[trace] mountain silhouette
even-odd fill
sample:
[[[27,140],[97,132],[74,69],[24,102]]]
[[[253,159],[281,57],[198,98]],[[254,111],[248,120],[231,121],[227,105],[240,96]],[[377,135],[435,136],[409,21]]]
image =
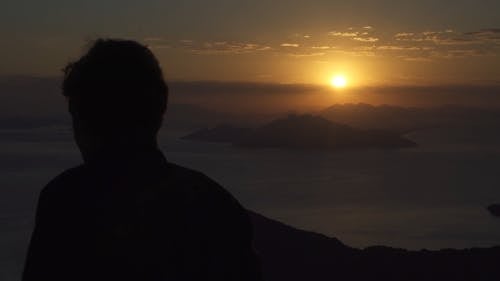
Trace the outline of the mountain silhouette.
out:
[[[336,104],[318,112],[319,115],[329,120],[364,129],[380,129],[396,131],[406,133],[417,130],[430,128],[471,127],[483,126],[488,128],[497,127],[500,120],[500,111],[495,108],[489,108],[467,107],[455,105],[444,105],[432,107],[405,107],[390,105],[374,105],[362,103],[354,104]]]
[[[316,149],[343,149],[366,148],[398,148],[413,147],[417,144],[402,137],[398,134],[387,130],[360,130],[343,124],[332,122],[320,116],[307,115],[289,115],[288,117],[277,119],[254,129],[233,127],[228,125],[218,126],[212,129],[204,129],[196,131],[183,137],[183,139],[191,140],[215,142],[227,142],[237,146],[245,147],[264,148],[268,147],[287,148]]]

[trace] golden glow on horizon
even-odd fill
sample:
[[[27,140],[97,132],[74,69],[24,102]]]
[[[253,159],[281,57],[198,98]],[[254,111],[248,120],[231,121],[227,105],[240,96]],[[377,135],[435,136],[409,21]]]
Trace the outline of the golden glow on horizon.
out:
[[[331,78],[331,85],[335,88],[345,88],[347,85],[347,78],[343,75],[336,75]]]

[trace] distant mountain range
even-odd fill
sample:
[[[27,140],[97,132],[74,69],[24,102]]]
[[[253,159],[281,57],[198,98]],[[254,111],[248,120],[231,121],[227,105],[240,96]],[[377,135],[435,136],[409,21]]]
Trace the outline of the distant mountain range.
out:
[[[409,88],[396,89],[400,95],[408,95],[422,99],[437,95],[443,91],[451,93],[446,101],[462,105],[445,105],[441,102],[432,107],[409,107],[394,105],[373,105],[361,103],[335,104],[327,108],[312,113],[334,122],[366,130],[377,129],[388,130],[406,133],[421,129],[436,128],[463,127],[475,130],[469,134],[476,134],[477,128],[494,131],[500,131],[500,111],[498,107],[497,98],[500,87],[464,87],[444,89],[439,87],[435,88]],[[239,126],[258,126],[282,116],[284,111],[304,112],[303,108],[297,107],[281,108],[275,112],[268,109],[262,112],[250,111],[239,113],[234,110],[228,111],[226,106],[211,106],[202,102],[208,97],[215,99],[223,99],[236,93],[251,95],[256,91],[263,94],[258,98],[265,98],[267,90],[285,95],[294,89],[304,94],[314,89],[306,87],[297,88],[277,85],[234,83],[170,82],[172,93],[164,122],[166,130],[187,131],[203,127],[210,127],[230,121]],[[30,129],[43,127],[70,126],[70,118],[60,88],[60,77],[0,76],[0,129]],[[473,97],[492,102],[482,103],[481,107],[474,103],[464,101]],[[241,100],[235,100],[234,106],[241,106]],[[495,135],[495,142],[500,137]],[[491,133],[484,136],[490,138]]]
[[[324,281],[334,280],[351,281],[381,280],[386,281],[398,280],[405,281],[447,281],[468,280],[472,281],[489,280],[500,280],[500,268],[498,264],[500,257],[500,247],[464,249],[465,250],[447,249],[436,251],[423,250],[411,251],[381,246],[370,247],[363,249],[358,249],[347,246],[337,239],[316,233],[300,230],[270,219],[256,213],[249,211],[254,225],[255,241],[255,246],[260,256],[263,269],[264,280],[271,281],[301,281],[305,280]]]
[[[477,108],[451,105],[425,108],[407,107],[403,107],[387,105],[382,105],[376,106],[368,104],[359,103],[357,104],[335,104],[319,112],[318,114],[329,120],[350,125],[356,127],[366,129],[382,129],[398,131],[405,133],[421,129],[451,127],[460,127],[464,126],[468,127],[483,126],[491,127],[500,124],[500,110],[496,108]]]
[[[306,115],[289,115],[288,117],[277,119],[256,128],[255,129],[234,127],[229,125],[221,125],[211,129],[204,129],[196,131],[183,137],[183,139],[190,140],[213,142],[227,142],[237,146],[244,147],[267,148],[267,147],[288,148],[315,149],[345,149],[368,148],[397,148],[414,147],[416,143],[402,137],[397,133],[385,130],[360,130],[347,125],[332,122],[320,116]]]

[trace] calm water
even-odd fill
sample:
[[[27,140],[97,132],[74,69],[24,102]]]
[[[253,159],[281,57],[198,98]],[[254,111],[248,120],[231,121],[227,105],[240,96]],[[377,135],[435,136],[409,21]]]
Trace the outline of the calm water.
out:
[[[386,151],[374,150],[338,152],[304,151],[290,151],[275,149],[254,150],[238,149],[229,145],[179,141],[177,132],[165,133],[161,137],[163,149],[170,161],[202,171],[216,180],[229,190],[248,208],[297,227],[334,236],[351,246],[362,247],[378,244],[416,249],[423,248],[432,249],[450,247],[462,248],[500,244],[500,219],[492,218],[484,208],[489,204],[500,201],[500,148],[493,141],[479,144],[475,140],[443,137],[442,132],[425,131],[408,136],[422,145],[415,149]],[[0,163],[0,280],[18,280],[32,224],[38,192],[51,178],[65,169],[79,163],[79,155],[67,129],[48,128],[28,131],[1,131]]]

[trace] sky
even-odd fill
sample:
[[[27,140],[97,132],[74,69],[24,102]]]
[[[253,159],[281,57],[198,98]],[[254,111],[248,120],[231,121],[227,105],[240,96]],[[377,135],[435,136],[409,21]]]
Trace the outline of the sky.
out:
[[[365,0],[338,1],[316,0],[232,1],[228,0],[140,1],[121,0],[117,1],[88,0],[84,1],[54,0],[40,1],[4,0],[0,11],[1,53],[0,75],[58,76],[62,67],[82,54],[89,42],[99,37],[127,38],[137,40],[149,46],[158,57],[169,81],[242,81],[272,83],[328,84],[335,75],[343,75],[347,80],[350,87],[414,85],[488,85],[500,83],[500,1],[490,0],[421,1]]]

